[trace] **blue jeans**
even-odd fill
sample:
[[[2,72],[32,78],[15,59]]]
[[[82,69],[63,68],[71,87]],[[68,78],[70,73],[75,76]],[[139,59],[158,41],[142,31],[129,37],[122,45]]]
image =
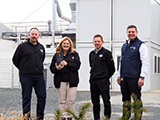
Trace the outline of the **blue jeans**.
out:
[[[36,114],[38,119],[39,119],[43,120],[44,114],[45,105],[46,101],[46,88],[45,81],[44,77],[20,77],[20,80],[22,88],[22,96],[23,102],[22,100],[23,111],[23,115],[28,114],[28,117],[30,117],[30,112],[31,100],[32,88],[34,87],[35,92],[37,97],[37,112]]]

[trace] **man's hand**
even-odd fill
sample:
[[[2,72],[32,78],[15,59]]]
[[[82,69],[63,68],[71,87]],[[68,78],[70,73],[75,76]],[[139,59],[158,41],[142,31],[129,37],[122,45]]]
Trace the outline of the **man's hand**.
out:
[[[121,78],[119,76],[117,79],[117,82],[120,86],[120,82]]]
[[[142,87],[144,84],[144,79],[140,78],[139,77],[138,83],[139,87]]]

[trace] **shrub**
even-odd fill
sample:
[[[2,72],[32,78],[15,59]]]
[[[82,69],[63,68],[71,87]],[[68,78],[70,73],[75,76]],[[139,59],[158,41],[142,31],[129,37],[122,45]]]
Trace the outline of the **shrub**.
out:
[[[127,101],[124,103],[124,106],[126,106],[130,108],[131,108],[131,112],[130,114],[130,111],[127,111],[127,107],[126,109],[125,107],[123,113],[124,111],[124,116],[118,119],[121,120],[128,120],[129,117],[131,113],[132,113],[135,115],[129,120],[140,120],[142,116],[143,110],[145,112],[148,110],[146,108],[142,107],[142,101],[138,99],[137,98],[135,94],[132,94],[131,97],[133,100],[133,102]]]

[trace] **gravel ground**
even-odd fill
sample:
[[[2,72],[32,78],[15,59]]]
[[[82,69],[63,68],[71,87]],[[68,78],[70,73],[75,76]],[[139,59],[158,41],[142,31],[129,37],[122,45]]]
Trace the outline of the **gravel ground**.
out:
[[[21,94],[21,90],[19,89],[0,89],[0,114],[1,112],[4,114],[10,113],[11,111],[15,110],[18,112],[16,113],[21,112],[21,101],[22,103]],[[144,92],[142,94],[142,98],[144,106],[147,110],[147,112],[144,112],[142,120],[160,120],[160,90],[154,90],[156,91]],[[57,94],[55,89],[47,89],[47,96],[45,112],[45,118],[50,118],[54,116],[53,113],[58,106],[58,101]],[[112,111],[111,120],[118,120],[122,113],[122,108],[121,95],[120,91],[112,91],[111,89],[111,95]],[[90,91],[78,91],[77,93],[76,100],[75,111],[78,112],[79,107],[82,103],[89,102],[90,102]],[[36,112],[36,98],[34,93],[33,91],[32,97],[32,101],[31,105],[32,109],[32,116],[35,116]],[[88,120],[93,120],[92,108],[90,108],[90,110],[87,114],[87,116],[86,116]],[[103,103],[101,100],[101,113],[103,116]],[[3,108],[2,106],[4,106],[4,110]]]

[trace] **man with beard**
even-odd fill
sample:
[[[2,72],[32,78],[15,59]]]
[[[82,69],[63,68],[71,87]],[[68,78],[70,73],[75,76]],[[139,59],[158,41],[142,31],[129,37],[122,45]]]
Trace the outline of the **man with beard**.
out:
[[[43,74],[43,64],[45,57],[45,50],[43,46],[38,42],[39,34],[39,30],[36,28],[31,28],[30,30],[29,37],[30,39],[26,42],[23,43],[18,46],[13,56],[12,60],[14,65],[19,69],[19,73],[20,81],[22,89],[22,99],[23,115],[28,117],[26,118],[29,119],[30,119],[30,115],[31,113],[30,109],[31,105],[31,100],[32,88],[34,88],[37,98],[37,114],[36,112],[37,118],[39,120],[43,120],[44,115],[44,111],[46,99],[46,91],[45,80]]]
[[[147,72],[148,62],[148,51],[147,47],[144,42],[141,41],[137,36],[138,33],[137,28],[135,25],[129,25],[127,28],[127,35],[129,39],[123,45],[121,51],[121,60],[120,64],[118,77],[117,79],[117,83],[121,86],[122,100],[124,102],[123,105],[123,117],[124,115],[124,109],[126,108],[129,113],[129,115],[128,119],[130,118],[131,114],[131,108],[127,106],[125,106],[125,102],[128,101],[130,102],[131,100],[131,94],[133,94],[134,93],[141,102],[141,88],[144,84],[144,82],[145,76]],[[141,119],[141,115],[140,118],[138,119]],[[142,103],[141,106],[142,108]]]

